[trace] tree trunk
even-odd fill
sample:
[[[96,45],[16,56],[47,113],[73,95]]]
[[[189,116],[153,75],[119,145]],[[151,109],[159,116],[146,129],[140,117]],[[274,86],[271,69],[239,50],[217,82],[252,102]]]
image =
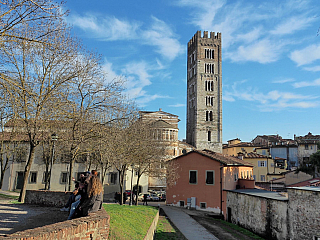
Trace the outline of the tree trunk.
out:
[[[75,159],[73,156],[72,159],[70,161],[69,177],[68,184],[68,191],[72,191],[71,190],[72,176],[73,170]]]
[[[25,167],[23,183],[20,193],[18,201],[22,203],[24,203],[25,199],[27,184],[29,175],[33,161],[35,153],[35,149],[36,145],[32,142],[30,142],[30,147],[29,154],[26,166]]]
[[[6,171],[8,168],[9,160],[7,156],[4,164],[3,159],[1,161],[1,167],[0,165],[1,171],[0,185],[0,189],[2,189],[4,176]],[[0,156],[3,157],[3,156],[4,155]]]
[[[136,194],[136,201],[135,205],[137,206],[138,205],[138,201],[139,187],[139,183],[141,175],[139,173],[138,175],[136,185],[136,191],[137,189]]]
[[[45,190],[48,190],[48,186],[49,172],[49,166],[47,162],[44,164],[46,165],[45,176]]]

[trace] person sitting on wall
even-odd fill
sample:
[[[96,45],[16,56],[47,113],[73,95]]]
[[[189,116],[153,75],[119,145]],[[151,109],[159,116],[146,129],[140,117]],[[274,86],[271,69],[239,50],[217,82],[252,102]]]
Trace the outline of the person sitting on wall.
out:
[[[95,212],[101,209],[102,208],[103,196],[103,191],[102,184],[100,180],[97,176],[93,175],[92,174],[89,178],[87,193],[83,200],[81,197],[80,203],[76,209],[72,217],[72,219],[78,217],[86,216],[90,213]]]
[[[75,181],[74,177],[73,179],[75,182],[75,188],[71,194],[70,195],[68,200],[66,204],[63,208],[60,209],[60,211],[69,211],[72,204],[73,203],[80,199],[81,196],[79,191],[79,187],[81,180],[81,178],[84,178],[84,176],[82,173],[80,176],[80,182],[76,181]]]
[[[85,177],[84,175],[80,178],[80,182],[78,190],[80,198],[76,200],[76,201],[71,204],[71,207],[69,215],[68,220],[72,219],[72,217],[76,209],[80,203],[81,201],[81,199],[85,199],[87,194],[87,189],[88,183],[87,185],[86,179],[89,177]]]

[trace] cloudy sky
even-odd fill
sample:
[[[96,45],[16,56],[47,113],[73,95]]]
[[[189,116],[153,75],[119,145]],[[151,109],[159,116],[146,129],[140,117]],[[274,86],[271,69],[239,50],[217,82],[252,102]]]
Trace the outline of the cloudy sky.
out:
[[[162,110],[179,116],[179,140],[186,137],[186,45],[197,30],[222,33],[223,128],[223,142],[237,137],[244,141],[251,141],[256,135],[271,134],[278,134],[285,138],[293,138],[294,134],[302,136],[310,132],[320,135],[320,38],[317,34],[320,26],[320,5],[318,0],[267,0],[263,1],[249,0],[203,0],[165,0],[159,1],[131,0],[108,1],[104,0],[67,0],[65,7],[71,11],[66,21],[74,26],[73,31],[83,42],[88,49],[96,51],[103,56],[103,64],[110,79],[120,75],[126,78],[127,94],[136,101],[142,110],[153,111]]]

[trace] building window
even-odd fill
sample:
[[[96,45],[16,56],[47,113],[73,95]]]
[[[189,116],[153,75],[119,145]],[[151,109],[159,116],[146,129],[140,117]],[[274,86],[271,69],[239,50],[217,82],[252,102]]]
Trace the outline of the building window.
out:
[[[205,81],[205,91],[214,91],[214,82],[212,81]]]
[[[266,167],[267,165],[267,161],[258,161],[258,167]]]
[[[209,185],[214,185],[214,171],[206,171],[206,184]]]
[[[305,144],[305,150],[308,150],[308,144]]]
[[[60,183],[62,184],[66,184],[67,182],[68,177],[68,173],[66,172],[62,172],[61,175]],[[80,179],[80,175],[78,175],[78,179]]]
[[[206,106],[213,106],[214,97],[206,96]]]
[[[181,200],[179,202],[180,207],[184,207],[185,203],[184,205],[185,202]]]
[[[256,180],[256,175],[253,175],[253,179]]]
[[[200,202],[200,209],[206,209],[206,202]]]
[[[112,184],[116,184],[117,182],[117,172],[111,172],[110,175],[110,183]]]
[[[192,184],[197,184],[197,171],[195,170],[190,170],[189,173],[189,183]]]
[[[264,182],[265,180],[265,175],[261,175],[260,178],[261,176],[261,182]]]
[[[208,131],[208,141],[211,141],[211,131]]]
[[[214,64],[205,64],[204,68],[205,66],[205,73],[210,73],[214,74]]]
[[[37,172],[30,172],[29,184],[30,183],[37,183]]]
[[[205,51],[205,58],[210,59],[214,59],[214,50],[212,49],[204,49]]]
[[[234,174],[234,181],[236,182],[238,179],[238,173]]]
[[[206,121],[213,121],[213,112],[211,111],[206,111]]]

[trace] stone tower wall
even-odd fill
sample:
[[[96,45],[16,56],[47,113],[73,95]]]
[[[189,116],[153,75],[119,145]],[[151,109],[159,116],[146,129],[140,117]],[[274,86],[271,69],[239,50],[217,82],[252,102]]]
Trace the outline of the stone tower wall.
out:
[[[208,149],[217,152],[222,152],[222,72],[221,39],[221,33],[210,32],[210,36],[208,36],[208,32],[204,31],[201,37],[201,31],[198,31],[189,42],[188,47],[187,74],[187,142],[198,149]]]

